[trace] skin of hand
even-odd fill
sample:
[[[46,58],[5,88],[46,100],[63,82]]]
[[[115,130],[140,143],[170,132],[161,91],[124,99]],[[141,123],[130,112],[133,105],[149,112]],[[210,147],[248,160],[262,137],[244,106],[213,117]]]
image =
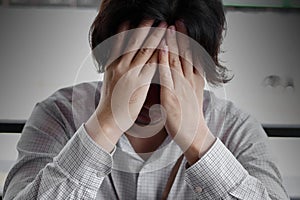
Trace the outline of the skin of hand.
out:
[[[119,58],[112,62],[106,67],[100,101],[95,111],[85,125],[87,132],[93,140],[109,152],[113,151],[114,146],[117,142],[123,133],[131,127],[138,116],[145,101],[149,88],[152,79],[156,70],[156,66],[149,64],[149,60],[157,60],[157,55],[155,51],[165,34],[167,26],[166,22],[162,22],[157,26],[161,29],[156,29],[150,33],[150,29],[154,22],[154,20],[145,20],[139,25],[138,29],[134,30],[125,48],[124,49],[125,34],[119,34],[116,36],[116,40],[111,56],[113,58]],[[119,33],[121,33],[129,29],[128,25],[125,23],[119,28]],[[155,47],[155,48],[142,48],[150,46]],[[123,55],[122,50],[123,48],[125,53]]]
[[[207,151],[212,145],[216,139],[207,126],[204,117],[202,109],[203,107],[203,94],[205,82],[201,71],[195,70],[193,66],[193,60],[189,40],[185,37],[182,36],[188,34],[183,22],[177,21],[174,26],[169,26],[165,37],[167,38],[162,41],[162,50],[159,50],[159,67],[161,90],[161,104],[164,108],[167,116],[166,125],[166,129],[168,133],[179,146],[181,147],[188,162],[191,165],[198,161]],[[177,30],[181,34],[177,34]]]

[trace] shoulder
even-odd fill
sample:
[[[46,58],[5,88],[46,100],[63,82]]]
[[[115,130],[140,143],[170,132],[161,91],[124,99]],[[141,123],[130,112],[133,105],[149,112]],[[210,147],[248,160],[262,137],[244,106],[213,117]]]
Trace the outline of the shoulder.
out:
[[[205,91],[204,95],[205,117],[208,126],[213,134],[221,139],[221,140],[229,149],[233,151],[238,146],[243,145],[247,145],[256,143],[260,141],[263,141],[268,137],[262,127],[261,123],[253,116],[247,112],[235,105],[232,101],[225,99],[220,98],[216,96],[213,92],[209,91]]]
[[[215,95],[214,92],[205,89],[204,94],[204,113],[209,117],[221,118],[225,120],[236,121],[240,121],[240,122],[244,121],[248,118],[252,116],[251,115],[237,106],[236,104],[229,100],[224,98],[220,98]]]
[[[103,82],[86,82],[82,83],[66,87],[60,89],[56,91],[41,103],[47,103],[55,101],[64,101],[71,102],[75,100],[74,98],[79,97],[83,98],[86,97],[96,96],[99,95],[99,87],[101,87],[102,83]]]
[[[68,126],[72,126],[72,129],[76,130],[83,123],[87,120],[94,111],[97,105],[100,98],[100,89],[103,82],[88,82],[62,88],[58,90],[44,100],[40,102],[36,105],[34,110],[29,119],[28,122],[36,122],[40,116],[45,116],[42,118],[52,119],[50,120],[55,121],[64,127]]]

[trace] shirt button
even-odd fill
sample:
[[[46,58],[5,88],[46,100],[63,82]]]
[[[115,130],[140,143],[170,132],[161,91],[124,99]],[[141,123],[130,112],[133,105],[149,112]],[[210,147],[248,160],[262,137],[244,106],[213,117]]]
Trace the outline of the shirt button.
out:
[[[101,172],[97,172],[96,175],[98,177],[103,177],[105,175]]]
[[[200,193],[204,190],[200,187],[198,186],[194,188],[194,191],[198,193]]]

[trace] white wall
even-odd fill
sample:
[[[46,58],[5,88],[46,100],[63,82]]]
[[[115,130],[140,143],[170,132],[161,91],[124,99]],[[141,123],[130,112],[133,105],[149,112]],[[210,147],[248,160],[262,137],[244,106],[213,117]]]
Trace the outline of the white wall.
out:
[[[299,48],[300,44],[300,12],[265,12],[228,12],[227,16],[228,24],[228,30],[222,48],[226,53],[221,54],[221,59],[226,62],[224,64],[230,68],[235,76],[233,80],[229,84],[225,85],[225,91],[228,99],[232,100],[239,106],[256,117],[260,121],[264,124],[279,125],[300,125],[300,66],[299,62],[300,52]],[[264,86],[264,79],[270,75],[279,76],[281,84],[276,87]],[[294,89],[285,86],[288,80],[292,80],[294,84]]]
[[[90,49],[88,39],[88,34],[89,28],[96,14],[96,10],[52,8],[6,8],[0,7],[0,68],[0,119],[27,119],[29,116],[36,102],[43,100],[59,88],[71,85],[75,82],[86,80],[97,79],[98,76],[94,69],[92,63],[86,65],[85,70],[81,70],[78,77],[76,77],[78,71],[85,58],[89,55]]]

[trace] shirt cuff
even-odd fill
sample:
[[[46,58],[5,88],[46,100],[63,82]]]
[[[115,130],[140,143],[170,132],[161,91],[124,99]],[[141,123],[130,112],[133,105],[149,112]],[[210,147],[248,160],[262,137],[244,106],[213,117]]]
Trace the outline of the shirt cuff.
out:
[[[112,156],[115,150],[110,154],[94,142],[90,136],[87,133],[83,124],[68,142],[58,155],[54,159],[54,163],[58,165],[62,170],[68,176],[79,184],[84,185],[92,189],[98,189],[104,177],[110,173],[112,168]]]
[[[202,157],[193,165],[186,170],[185,176],[185,180],[189,186],[193,189],[195,193],[205,197],[205,199],[219,199],[233,190],[240,185],[243,180],[247,177],[248,173],[240,163],[226,147],[218,137],[213,145],[206,154]]]

